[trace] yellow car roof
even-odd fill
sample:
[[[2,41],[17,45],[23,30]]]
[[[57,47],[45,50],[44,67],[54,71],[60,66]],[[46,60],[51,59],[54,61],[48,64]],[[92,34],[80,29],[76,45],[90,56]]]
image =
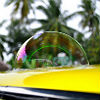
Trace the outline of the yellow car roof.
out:
[[[24,87],[38,88],[45,89],[59,90],[70,91],[83,92],[92,93],[96,93],[100,94],[100,65],[90,65],[92,66],[86,65],[80,65],[82,66],[74,67],[60,67],[62,68],[55,67],[45,68],[30,70],[25,70],[19,71],[15,70],[8,72],[4,73],[0,73],[0,86],[7,86]]]

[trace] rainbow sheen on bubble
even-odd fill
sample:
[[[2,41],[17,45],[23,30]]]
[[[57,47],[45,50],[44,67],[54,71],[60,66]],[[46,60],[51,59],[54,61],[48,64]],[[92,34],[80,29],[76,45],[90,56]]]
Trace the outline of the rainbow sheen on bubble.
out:
[[[68,35],[64,33],[59,32],[55,32],[47,31],[49,32],[39,33],[34,35],[25,42],[19,50],[17,54],[17,55],[16,59],[18,64],[23,68],[35,68],[52,67],[56,67],[68,66],[75,65],[88,64],[88,62],[86,54],[80,44],[74,39]]]

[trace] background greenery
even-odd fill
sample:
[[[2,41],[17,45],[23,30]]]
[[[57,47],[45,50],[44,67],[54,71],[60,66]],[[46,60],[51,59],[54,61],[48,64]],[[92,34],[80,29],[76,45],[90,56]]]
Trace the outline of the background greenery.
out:
[[[36,33],[40,31],[59,31],[68,34],[80,42],[85,50],[87,54],[90,64],[100,64],[100,14],[99,16],[96,12],[96,3],[97,1],[100,2],[99,0],[81,0],[82,4],[77,6],[83,9],[82,10],[75,12],[71,14],[68,14],[68,11],[62,11],[61,8],[62,0],[47,0],[48,3],[45,3],[44,0],[5,0],[5,6],[9,6],[9,5],[13,4],[14,8],[12,12],[11,17],[10,23],[7,27],[8,35],[0,35],[0,56],[2,59],[3,61],[4,57],[4,51],[7,55],[11,54],[13,55],[11,59],[6,63],[9,63],[12,67],[16,67],[15,58],[16,53],[21,45],[26,40],[31,36]],[[82,27],[83,31],[84,32],[79,32],[79,31],[67,25],[68,21],[73,19],[77,16],[81,16],[82,18],[79,24]],[[31,10],[35,16],[36,12],[36,10],[40,11],[47,17],[44,19],[38,19],[31,16],[31,18],[28,17],[28,16]],[[39,27],[35,28],[31,28],[30,25],[36,23],[34,22],[38,22],[40,25]],[[37,1],[38,3],[38,1],[43,3],[43,5],[39,5],[36,7],[34,6]],[[90,37],[89,38],[85,38],[85,35],[89,33],[91,33]],[[17,19],[16,14],[20,12],[21,16],[19,19],[18,17]],[[7,21],[3,21],[0,23],[0,27],[3,27],[3,24]],[[9,50],[7,50],[4,46],[4,44],[7,44],[9,48]],[[86,32],[85,29],[88,28],[88,29]],[[28,64],[27,65],[28,67]]]

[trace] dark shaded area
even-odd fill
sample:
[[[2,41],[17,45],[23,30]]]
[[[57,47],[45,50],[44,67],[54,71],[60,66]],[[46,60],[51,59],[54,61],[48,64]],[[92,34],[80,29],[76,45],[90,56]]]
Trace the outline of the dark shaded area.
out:
[[[15,100],[20,100],[18,99],[23,100],[99,100],[100,94],[91,93],[77,92],[67,91],[57,90],[41,89],[33,88],[29,88],[13,87],[4,87],[8,89],[12,88],[15,89],[15,93],[13,90],[13,92],[9,90],[8,91],[8,92],[4,90],[0,91],[0,96],[5,99],[7,100],[11,99],[10,100],[14,99]],[[23,89],[27,91],[28,93],[28,91],[31,92],[27,94],[22,91],[16,92],[16,90],[20,89],[18,90]]]

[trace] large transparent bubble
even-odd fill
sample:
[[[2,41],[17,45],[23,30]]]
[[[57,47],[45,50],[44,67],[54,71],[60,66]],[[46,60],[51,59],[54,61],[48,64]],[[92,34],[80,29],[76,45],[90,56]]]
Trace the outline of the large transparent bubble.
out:
[[[71,37],[69,35],[59,32],[48,32],[50,31],[42,33],[36,34],[34,35],[25,42],[19,50],[17,54],[16,60],[17,58],[17,63],[23,68],[36,68],[51,67],[55,67],[68,66],[75,65],[88,64],[88,61],[85,53],[83,49],[79,43]]]

